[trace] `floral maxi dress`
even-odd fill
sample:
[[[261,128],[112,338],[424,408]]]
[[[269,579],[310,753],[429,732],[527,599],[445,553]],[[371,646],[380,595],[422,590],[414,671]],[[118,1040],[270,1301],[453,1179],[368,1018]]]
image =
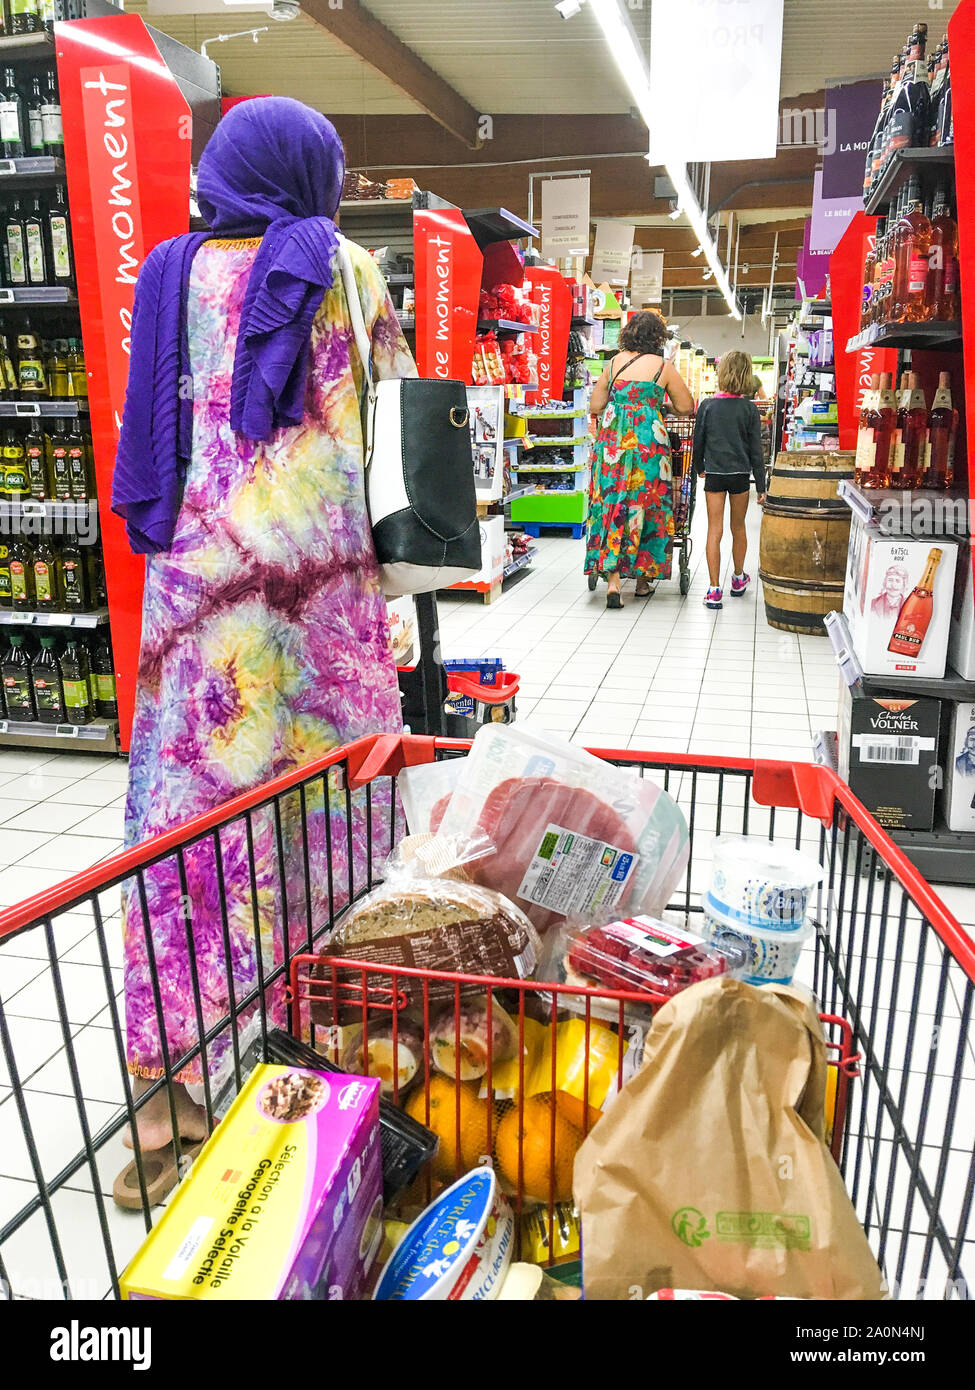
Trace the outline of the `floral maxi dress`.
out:
[[[672,560],[670,541],[674,534],[670,439],[662,419],[664,388],[656,381],[623,381],[613,383],[609,402],[602,415],[593,453],[585,573],[608,576],[617,571],[622,578],[670,579]]]
[[[127,847],[159,834],[367,733],[401,731],[400,695],[365,502],[359,388],[362,378],[341,279],[328,291],[313,323],[304,420],[260,445],[240,439],[229,429],[230,388],[241,309],[258,241],[206,242],[192,262],[187,318],[194,398],[192,454],[171,549],[148,559],[125,829]],[[389,793],[351,793],[334,773],[234,821],[123,885],[124,979],[129,1070],[152,1079],[171,1067],[180,1082],[212,1081],[233,1059],[231,1028],[217,1026],[233,1013],[241,1047],[260,1025],[256,996],[269,971],[329,926],[333,911],[367,884],[368,858],[381,863],[391,835]],[[417,372],[380,274],[368,252],[350,244],[377,379],[407,377]],[[283,1022],[280,985],[268,1002],[273,1021]]]

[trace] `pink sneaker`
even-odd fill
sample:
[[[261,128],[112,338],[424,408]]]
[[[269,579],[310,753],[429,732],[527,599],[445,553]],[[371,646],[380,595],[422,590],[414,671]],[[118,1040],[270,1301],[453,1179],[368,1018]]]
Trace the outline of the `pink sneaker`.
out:
[[[750,575],[743,571],[741,575],[733,575],[731,583],[731,596],[741,596],[745,593],[750,582]]]
[[[723,590],[719,587],[713,587],[708,590],[704,601],[706,608],[718,610],[722,608]]]

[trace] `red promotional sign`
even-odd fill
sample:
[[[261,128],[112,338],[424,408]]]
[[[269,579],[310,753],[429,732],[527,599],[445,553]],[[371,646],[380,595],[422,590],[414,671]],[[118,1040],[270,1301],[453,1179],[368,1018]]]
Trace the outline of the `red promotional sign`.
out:
[[[192,124],[189,107],[139,15],[120,15],[55,24],[55,40],[80,311],[86,359],[99,514],[117,681],[120,744],[129,747],[141,634],[143,561],[129,552],[124,523],[111,512],[112,476],[128,373],[130,325],[136,277],[146,254],[160,241],[188,230]]]
[[[460,209],[415,210],[414,223],[417,367],[421,376],[469,382],[471,378],[477,311],[483,264],[480,251]]]
[[[852,353],[846,351],[847,341],[859,333],[866,256],[873,243],[877,219],[858,211],[830,257],[830,286],[833,328],[839,441],[841,449],[851,450],[856,448],[859,415],[864,395],[869,388],[872,375],[886,372],[895,373],[897,368],[897,351],[890,348],[866,347]]]
[[[531,266],[526,268],[525,277],[531,285],[531,301],[540,306],[540,331],[535,340],[538,354],[538,391],[525,394],[528,404],[537,404],[546,399],[561,399],[563,394],[569,334],[572,314],[572,295],[564,278],[554,267]]]

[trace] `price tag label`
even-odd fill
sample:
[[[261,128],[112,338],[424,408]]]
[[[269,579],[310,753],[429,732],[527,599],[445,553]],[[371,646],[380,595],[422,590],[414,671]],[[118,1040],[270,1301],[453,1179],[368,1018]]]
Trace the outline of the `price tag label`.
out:
[[[15,415],[19,417],[28,417],[39,416],[41,412],[39,403],[33,402],[15,402]]]
[[[5,158],[0,160],[0,174],[5,175],[16,174],[17,168],[15,160]]]
[[[0,735],[8,733],[8,721],[4,719],[0,721]]]
[[[12,304],[14,301],[14,294],[12,289],[7,287],[2,287],[0,290],[0,304]]]
[[[55,727],[55,736],[61,738],[79,738],[80,726],[68,725],[60,725]]]
[[[20,624],[29,625],[33,623],[35,615],[29,612],[20,612],[14,611],[11,615],[11,621],[16,624]]]

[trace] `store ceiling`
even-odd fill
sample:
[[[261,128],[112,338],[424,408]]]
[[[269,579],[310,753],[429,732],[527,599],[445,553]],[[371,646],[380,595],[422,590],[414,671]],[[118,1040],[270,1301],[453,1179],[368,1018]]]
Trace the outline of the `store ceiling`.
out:
[[[680,250],[687,237],[665,221],[666,204],[653,200],[653,173],[643,160],[647,135],[589,8],[565,22],[547,0],[303,0],[303,14],[284,24],[241,4],[220,8],[220,0],[185,0],[186,14],[158,13],[153,0],[135,0],[127,8],[193,49],[219,35],[267,24],[256,45],[249,37],[209,46],[209,56],[219,63],[225,92],[236,95],[274,93],[295,96],[333,116],[346,144],[350,166],[382,174],[413,172],[418,182],[463,206],[502,203],[523,214],[528,211],[528,173],[581,167],[591,170],[594,216],[617,216],[637,222],[646,236],[659,226],[670,249],[664,275],[671,287],[706,288],[700,265]],[[785,0],[781,93],[784,104],[821,104],[825,80],[883,73],[915,21],[925,19],[937,40],[959,1],[946,0],[938,7],[920,0]],[[816,149],[791,147],[758,164],[713,166],[711,201],[733,211],[748,230],[780,229],[779,281],[792,284],[800,223],[811,205]],[[651,0],[628,11],[638,35],[649,49]],[[756,286],[768,283],[771,249],[749,271]],[[492,139],[477,146],[478,119],[492,117]],[[674,61],[693,71],[693,54],[676,55]],[[154,0],[170,10],[181,0]]]

